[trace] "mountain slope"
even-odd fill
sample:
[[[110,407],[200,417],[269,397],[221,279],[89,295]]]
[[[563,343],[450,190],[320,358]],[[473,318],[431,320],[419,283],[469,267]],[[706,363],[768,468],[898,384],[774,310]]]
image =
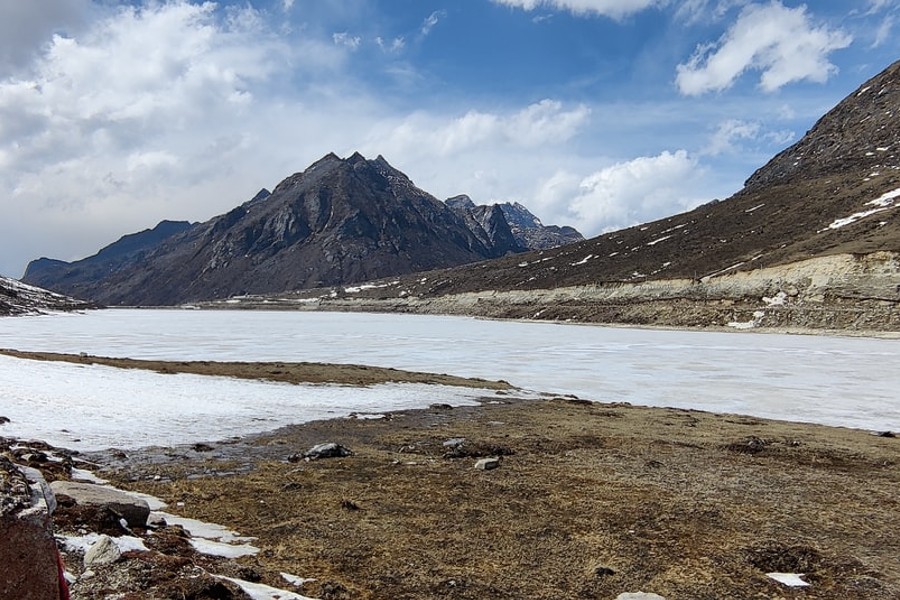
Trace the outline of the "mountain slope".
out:
[[[31,314],[36,314],[47,311],[67,311],[94,308],[93,304],[81,301],[29,285],[16,280],[0,276],[0,316],[7,316]]]
[[[378,284],[354,294],[332,289],[333,300],[321,299],[319,305],[344,309],[391,310],[472,314],[494,317],[536,318],[688,326],[766,326],[814,328],[900,330],[900,123],[900,60],[872,78],[821,118],[801,140],[777,155],[748,179],[743,189],[726,200],[710,202],[691,211],[558,248],[534,252]]]
[[[864,84],[823,117],[801,140],[775,157],[750,177],[744,188],[729,199],[703,205],[691,211],[551,250],[491,261],[489,268],[462,268],[444,274],[440,289],[415,287],[410,294],[440,294],[486,290],[539,289],[613,282],[632,282],[676,278],[700,279],[724,273],[786,264],[819,256],[900,250],[900,104],[900,60]]]
[[[190,229],[193,224],[182,221],[178,222],[163,220],[155,228],[124,236],[115,242],[105,247],[93,256],[71,263],[54,259],[42,258],[29,262],[22,280],[36,286],[63,290],[67,293],[78,296],[89,291],[94,282],[108,276],[112,272],[132,268],[143,260],[148,253],[170,237]]]
[[[369,161],[357,153],[344,160],[330,153],[306,169],[283,180],[270,194],[264,193],[226,213],[159,241],[140,255],[140,260],[116,263],[113,268],[99,260],[104,251],[89,260],[92,267],[86,275],[82,265],[33,264],[29,269],[28,281],[41,279],[56,289],[112,305],[165,305],[233,296],[357,282],[381,277],[445,267],[502,256],[509,249],[494,245],[489,234],[476,235],[456,212],[419,188],[381,157]],[[42,278],[49,272],[53,280]]]

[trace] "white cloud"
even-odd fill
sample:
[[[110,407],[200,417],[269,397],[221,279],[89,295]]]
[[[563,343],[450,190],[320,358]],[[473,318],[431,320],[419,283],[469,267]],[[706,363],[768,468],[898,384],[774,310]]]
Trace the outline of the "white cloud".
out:
[[[358,49],[362,41],[360,36],[352,36],[347,32],[333,33],[332,38],[335,45],[347,47],[351,50],[355,50]]]
[[[495,3],[522,9],[526,11],[531,11],[537,8],[547,8],[567,11],[577,15],[587,15],[591,14],[618,19],[640,12],[649,8],[667,4],[668,0],[493,0]]]
[[[0,77],[0,235],[6,249],[0,271],[18,276],[23,261],[43,254],[68,259],[83,256],[124,233],[151,226],[161,218],[206,218],[246,199],[235,195],[235,188],[251,196],[266,162],[291,161],[275,148],[260,157],[259,148],[283,129],[302,135],[293,128],[318,128],[313,116],[290,114],[271,99],[261,106],[275,71],[288,67],[297,78],[309,78],[340,63],[341,52],[329,44],[302,39],[289,44],[266,31],[261,15],[251,8],[218,10],[215,5],[175,1],[112,9],[76,35],[55,35],[16,76]],[[266,120],[277,113],[283,122],[276,126]],[[287,140],[280,148],[295,148]],[[324,131],[318,139],[329,140]]]
[[[883,19],[881,23],[875,32],[875,36],[870,48],[877,48],[883,45],[884,43],[892,38],[892,32],[895,20],[893,16],[889,15]]]
[[[446,17],[446,11],[441,10],[432,12],[424,21],[420,29],[420,33],[423,37],[428,35],[439,22],[442,18]]]
[[[717,43],[700,45],[687,63],[678,65],[676,83],[680,92],[686,95],[699,95],[707,92],[727,89],[747,70],[761,71],[759,86],[765,91],[772,92],[789,83],[804,80],[824,83],[837,69],[828,60],[829,52],[848,47],[853,40],[848,34],[813,24],[803,5],[794,9],[785,7],[780,1],[774,0],[766,5],[754,4],[744,8],[736,21]]]
[[[380,36],[375,39],[376,43],[382,51],[390,53],[396,53],[402,51],[406,45],[405,38],[401,36],[396,37],[389,42]]]
[[[678,7],[675,14],[678,19],[686,21],[689,23],[706,22],[716,22],[724,18],[728,12],[735,8],[744,6],[750,3],[750,0],[683,0]]]
[[[285,12],[289,12],[292,8],[294,6],[295,0],[282,0],[282,10]]]
[[[75,31],[83,27],[92,9],[91,0],[43,0],[39,2],[18,0],[0,0],[0,76],[8,76],[32,60],[38,48],[49,41],[54,33]]]
[[[417,113],[403,119],[398,123],[386,122],[374,130],[365,146],[375,149],[384,148],[393,155],[412,151],[419,154],[445,157],[462,152],[477,146],[530,148],[548,144],[558,144],[571,139],[588,120],[591,110],[582,104],[568,110],[558,101],[546,99],[509,114],[471,110],[460,117],[450,118]]]
[[[705,154],[714,155],[735,151],[734,141],[739,140],[756,139],[759,135],[761,125],[757,122],[748,122],[737,119],[729,119],[719,124],[719,125],[712,136],[707,147],[704,151]]]
[[[703,171],[696,159],[683,150],[673,152],[665,151],[656,156],[640,157],[612,165],[583,177],[562,169],[546,179],[539,188],[535,205],[539,211],[551,216],[549,220],[574,224],[587,235],[618,229],[649,221],[692,208],[704,200],[699,184]]]

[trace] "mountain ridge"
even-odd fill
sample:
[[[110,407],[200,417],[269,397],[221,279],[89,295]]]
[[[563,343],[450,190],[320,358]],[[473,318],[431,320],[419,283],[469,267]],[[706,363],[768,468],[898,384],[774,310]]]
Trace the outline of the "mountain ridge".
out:
[[[315,286],[351,283],[489,259],[526,250],[515,241],[500,208],[487,210],[481,219],[457,211],[416,186],[408,176],[391,166],[382,155],[370,161],[357,152],[344,159],[330,152],[306,168],[283,179],[271,192],[263,188],[250,200],[203,223],[170,225],[165,221],[152,230],[124,236],[91,257],[72,263],[40,259],[29,264],[24,281],[112,305],[166,305],[255,293],[270,293]]]

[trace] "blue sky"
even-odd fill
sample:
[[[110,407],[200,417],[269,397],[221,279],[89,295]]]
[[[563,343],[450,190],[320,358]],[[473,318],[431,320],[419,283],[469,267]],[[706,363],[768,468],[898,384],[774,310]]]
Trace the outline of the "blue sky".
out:
[[[807,4],[785,0],[257,0],[226,1],[0,0],[0,274],[20,277],[28,260],[42,256],[71,260],[86,256],[123,234],[151,227],[162,219],[204,220],[226,211],[331,151],[346,156],[357,150],[372,158],[380,154],[439,199],[466,192],[478,203],[519,201],[548,223],[575,225],[588,236],[673,214],[736,192],[755,169],[800,137],[833,105],[899,57],[900,0],[824,0]]]

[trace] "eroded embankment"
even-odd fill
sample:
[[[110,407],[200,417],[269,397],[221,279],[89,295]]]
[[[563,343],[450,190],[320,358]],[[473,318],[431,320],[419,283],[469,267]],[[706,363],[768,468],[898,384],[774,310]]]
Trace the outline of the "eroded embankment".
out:
[[[806,331],[834,331],[847,333],[900,332],[900,260],[897,253],[880,252],[866,255],[833,255],[770,268],[740,271],[741,263],[703,279],[671,279],[629,283],[617,282],[539,290],[486,291],[431,297],[419,297],[408,294],[399,281],[383,286],[366,286],[275,297],[245,297],[212,304],[216,307],[397,312],[465,315],[492,318],[532,319],[670,327],[727,327],[737,329],[772,329]]]

